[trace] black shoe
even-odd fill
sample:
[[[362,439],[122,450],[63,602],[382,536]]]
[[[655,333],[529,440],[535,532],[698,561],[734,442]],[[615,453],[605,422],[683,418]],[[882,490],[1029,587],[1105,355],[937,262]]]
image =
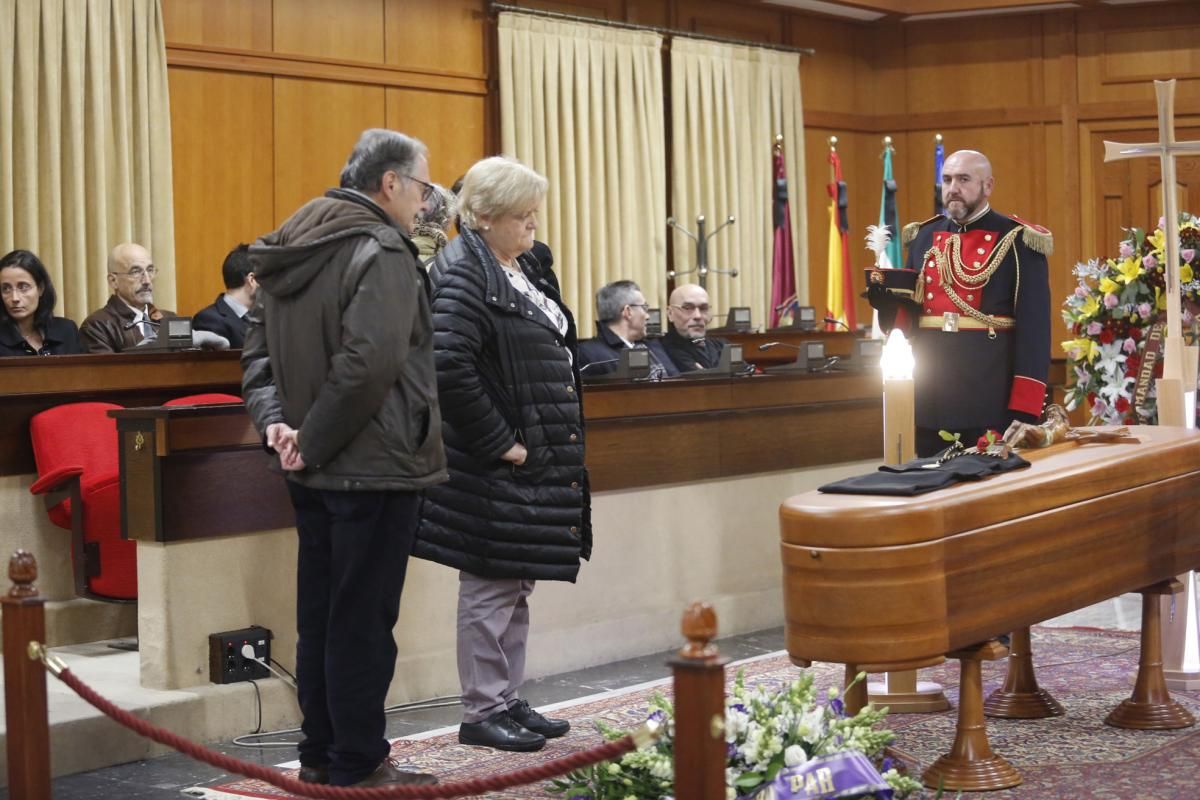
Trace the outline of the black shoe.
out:
[[[302,782],[314,784],[329,784],[329,774],[327,766],[305,766],[301,765],[297,777]]]
[[[372,773],[362,780],[351,785],[356,788],[364,788],[382,786],[411,785],[432,785],[437,783],[438,779],[432,774],[404,770],[388,756],[381,763]]]
[[[485,746],[507,751],[524,752],[536,751],[542,749],[546,742],[545,736],[530,730],[517,723],[510,714],[508,709],[500,711],[483,721],[475,723],[461,723],[459,731],[459,742],[463,744]]]
[[[513,720],[523,727],[541,735],[548,739],[562,736],[570,730],[570,723],[566,720],[548,718],[531,708],[526,700],[518,700],[508,707],[508,711]]]

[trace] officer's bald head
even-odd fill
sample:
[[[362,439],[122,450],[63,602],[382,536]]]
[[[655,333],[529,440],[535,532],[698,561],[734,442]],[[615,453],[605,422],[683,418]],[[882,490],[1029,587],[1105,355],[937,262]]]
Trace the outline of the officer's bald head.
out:
[[[991,163],[984,154],[973,150],[961,150],[953,153],[944,161],[942,172],[942,197],[946,215],[957,222],[962,222],[970,218],[986,204],[994,186]]]

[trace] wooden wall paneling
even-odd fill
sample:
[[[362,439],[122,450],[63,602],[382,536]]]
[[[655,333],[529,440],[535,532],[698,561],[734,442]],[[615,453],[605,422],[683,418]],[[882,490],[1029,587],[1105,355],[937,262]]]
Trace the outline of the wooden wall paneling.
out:
[[[169,45],[188,45],[268,52],[272,49],[272,0],[162,0],[165,39]]]
[[[680,29],[702,34],[755,42],[783,44],[783,9],[768,6],[736,4],[719,0],[695,0],[684,3],[677,0],[675,25]]]
[[[900,115],[908,113],[908,84],[906,78],[906,46],[908,26],[899,22],[882,22],[875,25],[854,25],[853,45],[856,49],[857,72],[855,77],[854,94],[860,112],[868,112],[875,116],[887,114]],[[894,135],[896,131],[880,131]]]
[[[481,77],[487,73],[485,58],[486,0],[446,0],[415,2],[411,0],[384,0],[386,64],[418,71],[431,71]]]
[[[625,21],[632,23],[667,28],[672,27],[672,0],[625,0]]]
[[[625,20],[625,0],[520,0],[509,4],[532,9],[593,18],[618,21]]]
[[[276,223],[281,222],[308,200],[337,185],[341,170],[362,130],[385,125],[385,91],[382,87],[287,78],[274,78],[275,175],[274,179]]]
[[[176,244],[176,310],[189,315],[208,304],[224,289],[220,269],[226,253],[240,242],[249,242],[274,227],[272,86],[270,77],[171,67],[168,72],[171,112]]]
[[[1079,47],[1079,95],[1081,103],[1120,102],[1153,99],[1152,79],[1178,78],[1177,97],[1200,97],[1200,55],[1195,47],[1200,35],[1200,4],[1189,2],[1163,6],[1099,7],[1077,15]]]
[[[801,55],[801,77],[804,112],[819,111],[850,113],[859,113],[862,108],[856,97],[857,79],[862,68],[855,50],[855,35],[863,32],[863,28],[835,20],[802,14],[790,14],[788,27],[789,35],[787,45],[813,48],[818,52],[813,56]]]
[[[474,163],[485,155],[484,106],[487,98],[481,96],[400,89],[388,89],[386,95],[386,126],[420,138],[430,149],[430,169],[433,180],[448,187]]]
[[[911,23],[906,26],[905,51],[907,62],[907,114],[950,112],[1033,106],[1039,102],[1034,93],[1034,65],[1041,53],[1035,15],[990,17],[986,24],[958,25],[949,30],[943,21]]]
[[[383,0],[339,0],[335,3],[324,0],[274,0],[273,28],[275,52],[296,54],[337,60],[376,63],[384,63],[384,21]],[[425,4],[431,0],[420,0]]]
[[[1076,185],[1067,185],[1061,179],[1064,161],[1068,160],[1061,125],[1040,126],[1045,166],[1042,176],[1042,186],[1039,190],[1040,200],[1037,222],[1051,230],[1054,235],[1054,253],[1048,258],[1051,301],[1051,353],[1058,356],[1057,343],[1063,330],[1059,317],[1060,305],[1077,284],[1072,271],[1081,254],[1078,238],[1078,223],[1080,195]],[[1073,150],[1069,157],[1074,160],[1075,154]]]

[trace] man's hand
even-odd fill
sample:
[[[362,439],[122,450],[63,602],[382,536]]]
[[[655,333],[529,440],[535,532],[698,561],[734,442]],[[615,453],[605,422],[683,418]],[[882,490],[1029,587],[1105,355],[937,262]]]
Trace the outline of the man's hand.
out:
[[[502,460],[507,461],[519,466],[525,463],[528,453],[526,448],[520,442],[516,443],[507,451],[501,457]]]
[[[292,428],[285,423],[273,423],[267,427],[267,444],[279,454],[281,467],[287,471],[301,471],[306,467],[301,455],[298,440],[299,430]]]

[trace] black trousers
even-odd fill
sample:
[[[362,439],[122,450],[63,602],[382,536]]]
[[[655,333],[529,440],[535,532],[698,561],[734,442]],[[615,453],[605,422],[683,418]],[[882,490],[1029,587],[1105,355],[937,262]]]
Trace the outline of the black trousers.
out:
[[[385,734],[385,698],[394,673],[397,649],[393,636],[408,559],[413,547],[420,497],[414,492],[316,490],[287,481],[296,515],[298,534],[297,629],[297,681],[304,739],[299,746],[300,762],[306,766],[327,766],[332,785],[350,785],[363,779],[381,763],[390,750]]]

